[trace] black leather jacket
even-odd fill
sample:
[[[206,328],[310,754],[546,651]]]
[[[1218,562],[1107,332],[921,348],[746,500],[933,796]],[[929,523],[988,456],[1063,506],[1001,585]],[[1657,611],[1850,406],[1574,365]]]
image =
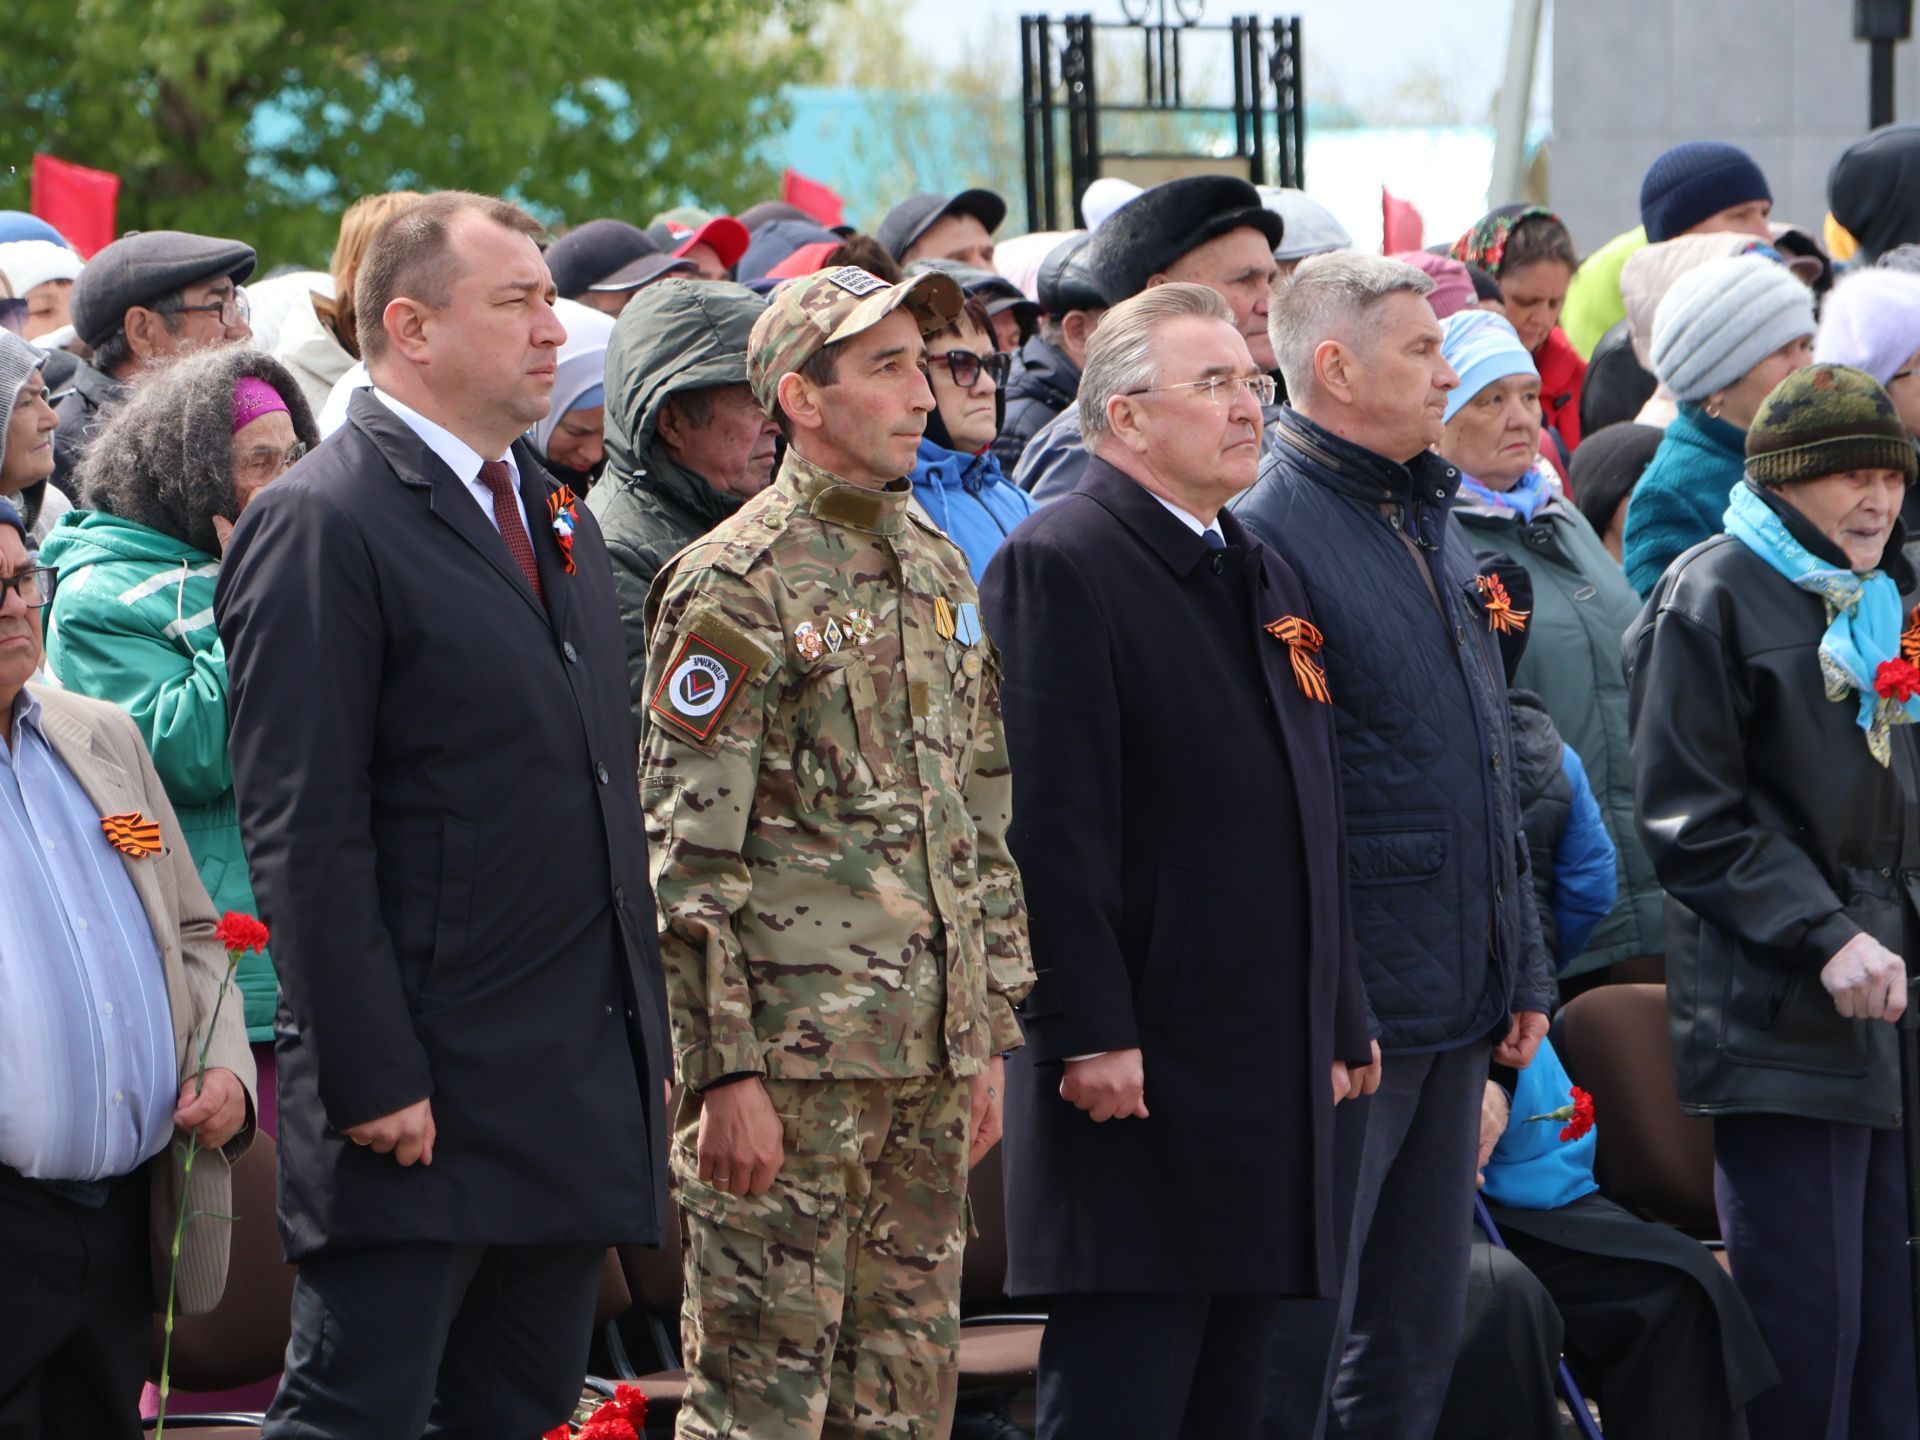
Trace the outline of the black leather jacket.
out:
[[[1625,637],[1638,827],[1668,896],[1668,984],[1672,1042],[1682,1107],[1695,1114],[1767,1112],[1890,1128],[1899,1122],[1899,1070],[1894,1026],[1840,1017],[1819,976],[1825,961],[1862,930],[1898,953],[1911,954],[1920,863],[1914,832],[1915,726],[1895,727],[1891,768],[1873,760],[1852,699],[1827,700],[1816,651],[1827,622],[1823,599],[1796,587],[1738,540],[1722,534],[1692,548],[1669,568]],[[1761,492],[1803,546],[1837,566],[1841,553],[1782,500]],[[1913,589],[1897,525],[1886,563],[1905,593]]]

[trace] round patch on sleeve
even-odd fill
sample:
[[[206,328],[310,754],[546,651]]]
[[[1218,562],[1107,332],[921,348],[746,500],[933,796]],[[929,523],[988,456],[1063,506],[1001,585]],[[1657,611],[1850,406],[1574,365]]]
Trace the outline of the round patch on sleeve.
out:
[[[649,710],[663,721],[702,742],[711,737],[751,671],[750,663],[694,632],[687,635],[667,670],[666,675],[649,702]]]

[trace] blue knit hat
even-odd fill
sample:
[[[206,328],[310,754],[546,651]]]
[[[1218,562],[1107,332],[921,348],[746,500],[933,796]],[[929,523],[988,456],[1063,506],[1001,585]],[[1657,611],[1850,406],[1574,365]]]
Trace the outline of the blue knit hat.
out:
[[[1640,197],[1642,219],[1650,243],[1659,243],[1683,234],[1720,211],[1752,201],[1773,199],[1766,179],[1753,159],[1738,147],[1720,142],[1689,142],[1672,147],[1655,160],[1643,179]]]
[[[1508,320],[1487,310],[1469,309],[1453,313],[1441,322],[1442,354],[1459,377],[1459,385],[1448,394],[1443,419],[1449,423],[1457,412],[1488,386],[1512,375],[1528,375],[1539,378],[1536,364]]]
[[[1857,269],[1831,291],[1823,307],[1814,349],[1815,363],[1831,362],[1860,369],[1884,386],[1920,348],[1920,275],[1889,268]]]

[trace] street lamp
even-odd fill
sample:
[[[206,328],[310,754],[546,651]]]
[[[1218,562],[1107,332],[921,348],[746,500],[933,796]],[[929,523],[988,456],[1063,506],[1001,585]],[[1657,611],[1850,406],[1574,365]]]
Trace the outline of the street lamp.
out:
[[[1854,0],[1853,27],[1855,39],[1870,43],[1869,125],[1874,128],[1891,123],[1894,118],[1894,47],[1897,42],[1909,39],[1912,31],[1913,0]]]

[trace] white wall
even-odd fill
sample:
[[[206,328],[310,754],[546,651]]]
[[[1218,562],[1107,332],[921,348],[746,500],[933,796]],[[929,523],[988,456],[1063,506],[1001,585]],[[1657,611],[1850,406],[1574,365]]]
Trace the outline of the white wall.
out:
[[[1774,190],[1776,216],[1820,232],[1828,171],[1841,149],[1867,132],[1869,46],[1852,38],[1850,0],[1563,0],[1552,8],[1552,197],[1584,254],[1638,222],[1638,187],[1648,165],[1668,146],[1686,140],[1717,139],[1740,145],[1753,155]],[[1895,114],[1902,121],[1920,117],[1920,43],[1908,41],[1896,48]]]

